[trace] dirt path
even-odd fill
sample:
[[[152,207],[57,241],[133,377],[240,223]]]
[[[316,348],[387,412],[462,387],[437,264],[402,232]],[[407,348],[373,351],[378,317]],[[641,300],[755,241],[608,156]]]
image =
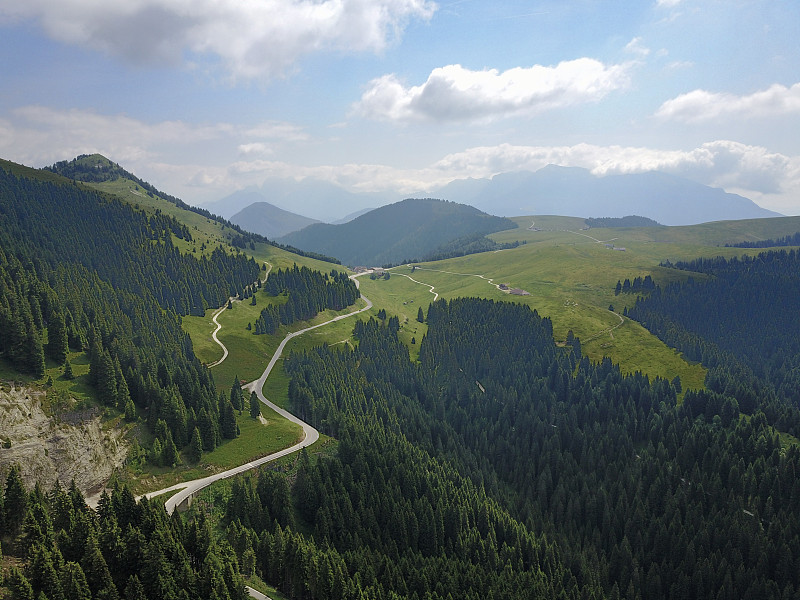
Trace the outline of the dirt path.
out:
[[[613,313],[619,319],[619,323],[609,328],[591,336],[581,341],[582,343],[592,341],[606,334],[610,334],[613,339],[613,331],[617,329],[623,325],[626,319],[621,315],[615,312],[609,311]]]
[[[493,286],[499,289],[499,284],[494,284],[494,278],[487,278],[486,276],[478,274],[462,273],[416,266],[416,270],[427,271],[443,273],[467,277],[476,277],[481,279]],[[612,332],[624,324],[625,320],[623,316],[616,313],[612,313],[619,319],[619,323],[609,328],[599,332],[581,341],[582,343],[592,341],[606,334],[610,334],[613,336]],[[401,273],[393,272],[394,275],[400,275],[405,277],[418,284],[429,287],[431,292],[435,295],[434,302],[438,297],[438,293],[433,292],[434,286],[416,280],[407,275]],[[587,237],[599,243],[605,243],[590,236],[577,232],[570,232]]]
[[[214,313],[212,320],[216,325],[216,329],[212,332],[211,336],[214,342],[215,342],[223,349],[223,356],[216,361],[207,365],[208,368],[212,368],[222,363],[228,357],[228,350],[224,344],[218,339],[217,334],[221,330],[222,326],[217,319],[227,308],[227,303],[226,303]],[[261,280],[263,285],[272,269],[271,263],[265,261],[265,264],[269,265],[269,268],[265,274],[263,280]],[[242,301],[235,297],[230,297],[228,302],[239,302]]]
[[[416,280],[409,276],[401,273],[393,273],[396,275],[402,276],[408,278],[413,282],[421,285],[429,287],[429,290],[434,296],[433,300],[436,301],[438,298],[438,293],[434,291],[434,286],[432,285],[426,284]]]

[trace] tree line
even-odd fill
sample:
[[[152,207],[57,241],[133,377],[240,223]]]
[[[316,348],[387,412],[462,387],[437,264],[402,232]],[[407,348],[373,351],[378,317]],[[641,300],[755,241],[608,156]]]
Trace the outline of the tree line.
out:
[[[332,270],[328,274],[305,267],[299,267],[295,264],[292,268],[282,269],[270,273],[263,287],[264,292],[271,297],[286,296],[286,302],[279,304],[271,303],[262,310],[254,325],[254,334],[275,334],[281,325],[289,325],[297,321],[308,320],[314,317],[320,312],[327,309],[341,310],[353,304],[361,296],[354,281],[349,278],[346,273]]]
[[[48,359],[71,370],[65,360],[68,352],[86,351],[90,359],[89,383],[94,386],[101,403],[135,418],[137,407],[146,412],[148,425],[154,433],[160,420],[166,423],[169,436],[162,434],[160,444],[174,443],[179,450],[189,443],[195,427],[207,432],[220,429],[220,416],[227,411],[227,398],[220,402],[211,374],[195,356],[188,335],[181,330],[180,315],[203,313],[208,306],[218,306],[256,280],[259,270],[254,260],[218,249],[201,259],[180,252],[170,239],[182,226],[162,214],[149,216],[111,197],[86,190],[72,184],[55,184],[16,176],[0,168],[0,327],[7,335],[0,336],[0,354],[19,371],[41,378]],[[202,446],[209,451],[221,442],[221,434],[205,433]]]
[[[800,570],[800,452],[795,444],[785,448],[762,410],[743,418],[735,389],[690,391],[678,405],[676,382],[622,372],[607,359],[595,364],[580,354],[579,343],[563,349],[554,346],[550,321],[524,306],[470,298],[432,303],[418,363],[412,362],[393,329],[374,320],[356,324],[357,348],[323,347],[290,356],[285,367],[291,373],[290,396],[295,412],[340,442],[336,456],[315,461],[301,456],[296,476],[279,485],[280,471],[239,483],[227,506],[228,533],[236,552],[252,551],[256,571],[286,593],[298,598],[597,597],[622,598],[795,598]],[[280,485],[294,512],[281,514],[269,492]]]
[[[244,600],[247,596],[237,555],[227,541],[217,539],[202,515],[189,523],[176,513],[169,518],[160,499],[136,501],[128,487],[116,487],[110,494],[103,492],[96,511],[90,509],[74,483],[67,490],[58,485],[46,493],[38,485],[30,492],[22,485],[18,467],[13,466],[5,478],[4,492],[0,499],[0,538],[3,551],[24,562],[19,566],[11,566],[0,582],[6,586],[8,600],[188,600],[193,597],[214,600]]]

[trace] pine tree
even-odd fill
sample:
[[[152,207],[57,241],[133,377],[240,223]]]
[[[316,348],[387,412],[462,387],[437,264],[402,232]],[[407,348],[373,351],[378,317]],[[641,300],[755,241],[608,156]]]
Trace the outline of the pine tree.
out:
[[[4,524],[6,532],[15,532],[21,525],[23,521],[27,510],[28,502],[28,494],[21,480],[20,467],[13,464],[6,479],[4,499]]]
[[[230,392],[230,402],[234,409],[241,412],[244,407],[244,395],[239,378],[236,376],[232,385]]]
[[[193,430],[190,441],[187,455],[190,462],[195,463],[199,462],[201,458],[203,449],[202,439],[199,430],[196,426]]]
[[[73,380],[75,377],[71,364],[68,358],[64,361],[64,371],[63,375],[64,379],[69,380]]]
[[[418,322],[423,323],[424,323],[424,315],[421,305],[418,309],[417,320]]]
[[[250,399],[250,416],[254,419],[258,419],[261,414],[261,403],[257,396],[256,392],[251,392]]]
[[[65,361],[68,350],[68,342],[67,331],[63,315],[58,311],[53,311],[48,322],[48,341],[46,349],[46,355],[57,363],[61,364]]]

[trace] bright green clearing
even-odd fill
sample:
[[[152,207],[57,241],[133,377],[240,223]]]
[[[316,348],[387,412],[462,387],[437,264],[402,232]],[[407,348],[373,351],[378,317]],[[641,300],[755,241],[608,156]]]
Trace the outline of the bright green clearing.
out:
[[[781,237],[800,230],[800,217],[712,223],[689,227],[583,229],[583,218],[537,216],[514,219],[521,227],[491,235],[498,242],[520,241],[525,244],[515,249],[483,253],[436,262],[394,268],[388,281],[362,278],[362,291],[381,307],[414,325],[418,306],[427,307],[436,293],[443,298],[474,296],[527,304],[552,320],[556,342],[565,340],[569,329],[581,339],[583,352],[593,360],[608,356],[626,372],[641,371],[649,375],[670,378],[680,376],[684,389],[702,388],[706,370],[701,365],[689,363],[638,324],[621,316],[623,309],[634,305],[635,295],[613,295],[616,281],[651,275],[659,286],[688,277],[689,273],[658,266],[663,261],[691,260],[698,257],[737,256],[759,251],[723,247],[725,243]],[[529,292],[527,296],[514,296],[497,288],[500,283]]]

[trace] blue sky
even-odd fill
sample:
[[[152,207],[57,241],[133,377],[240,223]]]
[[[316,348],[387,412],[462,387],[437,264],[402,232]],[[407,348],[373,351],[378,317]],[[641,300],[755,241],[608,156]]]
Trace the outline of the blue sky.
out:
[[[591,169],[596,175],[661,170],[741,194],[782,214],[800,214],[800,4],[795,0],[518,1],[338,0],[25,0],[0,0],[0,157],[39,167],[84,153],[100,152],[167,192],[200,206],[272,177],[319,178],[353,190],[382,192],[388,202],[466,177],[482,177],[554,163]]]

